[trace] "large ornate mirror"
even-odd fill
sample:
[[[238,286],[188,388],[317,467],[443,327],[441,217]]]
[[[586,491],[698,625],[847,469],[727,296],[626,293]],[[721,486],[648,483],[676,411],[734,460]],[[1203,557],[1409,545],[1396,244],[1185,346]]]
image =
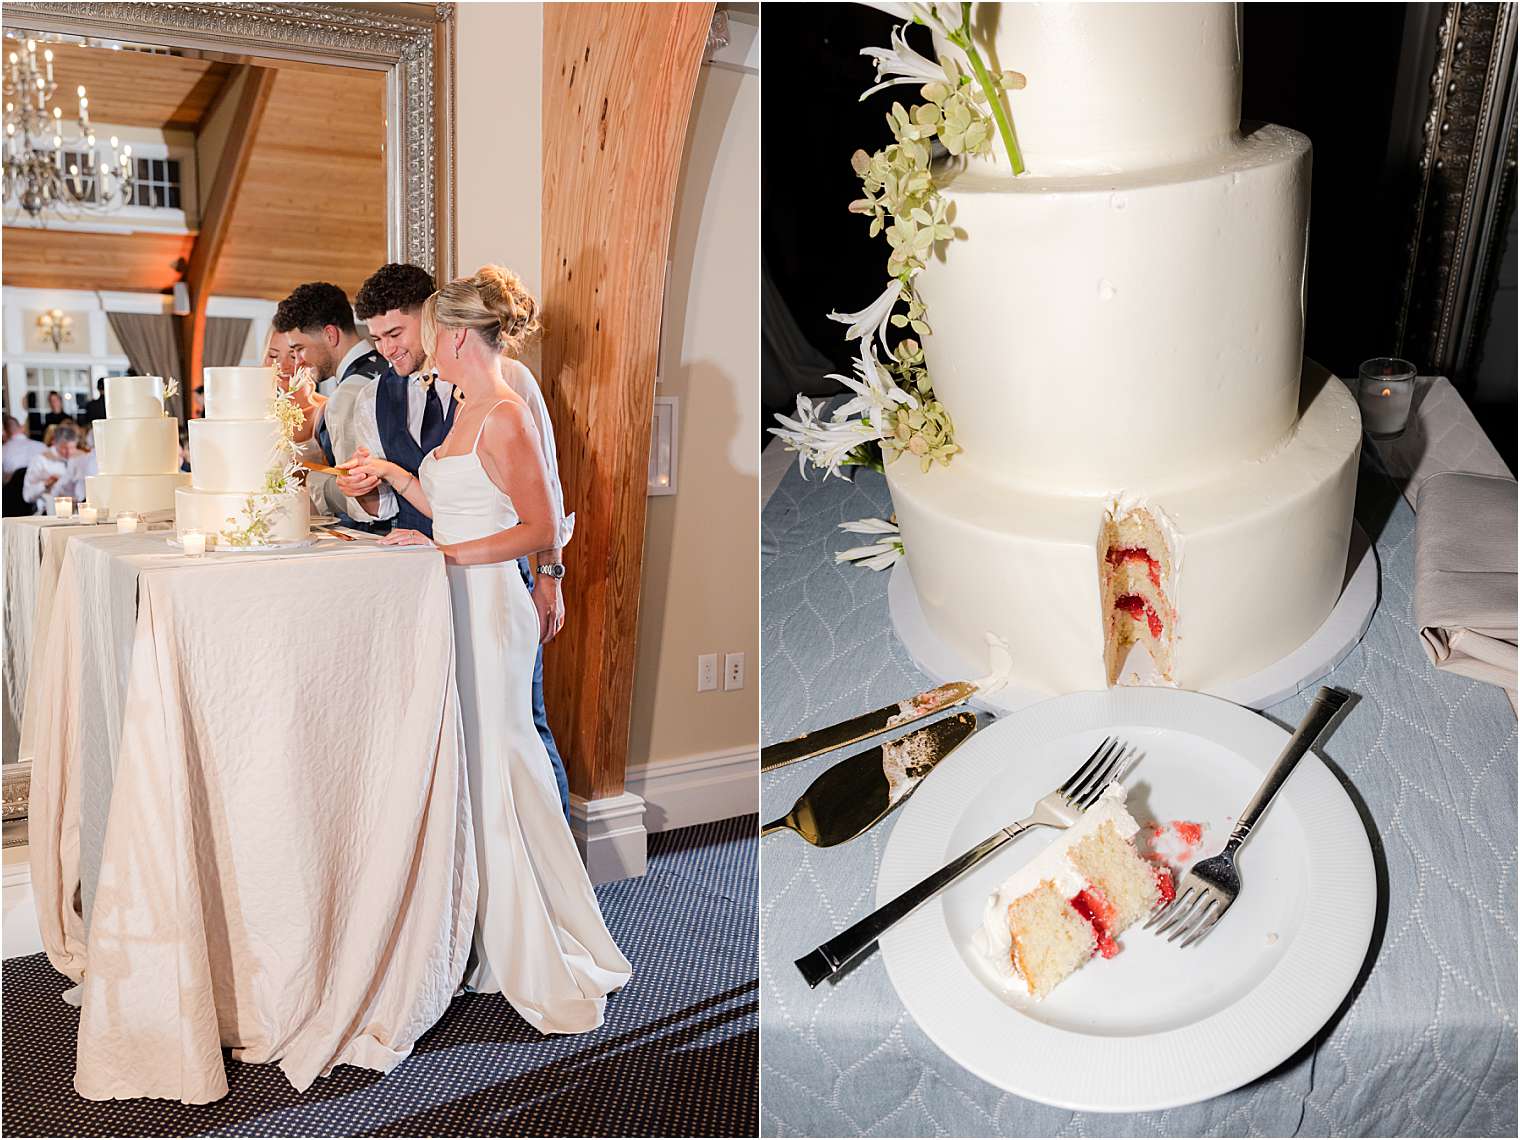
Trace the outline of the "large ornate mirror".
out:
[[[31,135],[28,147],[8,149],[4,210],[4,408],[39,437],[56,417],[89,418],[105,376],[138,373],[198,378],[202,366],[260,363],[275,304],[302,281],[333,281],[352,296],[366,276],[386,260],[410,261],[446,277],[454,268],[451,117],[452,5],[400,4],[7,3],[3,10],[8,139]],[[6,818],[25,814],[25,765],[7,770]],[[20,760],[20,707],[6,694],[5,760]],[[24,693],[28,646],[8,645],[7,687]],[[11,97],[20,86],[37,91],[38,104]],[[196,414],[193,398],[179,407],[180,416]]]

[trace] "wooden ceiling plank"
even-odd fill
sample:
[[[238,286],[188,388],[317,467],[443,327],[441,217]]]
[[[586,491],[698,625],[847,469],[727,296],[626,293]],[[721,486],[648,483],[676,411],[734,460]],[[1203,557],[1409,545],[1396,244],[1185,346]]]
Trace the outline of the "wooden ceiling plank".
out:
[[[200,218],[200,228],[192,250],[185,279],[191,295],[191,313],[181,323],[182,364],[187,387],[193,387],[200,375],[203,361],[207,306],[216,269],[226,242],[238,196],[254,149],[254,143],[274,86],[275,71],[248,65],[228,135]],[[236,79],[236,72],[227,79],[229,87]]]

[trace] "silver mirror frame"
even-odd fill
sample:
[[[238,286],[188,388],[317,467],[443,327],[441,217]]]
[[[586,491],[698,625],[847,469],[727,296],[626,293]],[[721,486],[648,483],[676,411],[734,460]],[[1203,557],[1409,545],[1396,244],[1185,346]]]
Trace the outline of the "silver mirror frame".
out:
[[[5,29],[134,41],[174,48],[215,51],[251,57],[359,67],[387,72],[387,256],[422,266],[440,280],[452,277],[455,215],[453,126],[454,4],[361,5],[328,3],[36,3],[0,4]]]

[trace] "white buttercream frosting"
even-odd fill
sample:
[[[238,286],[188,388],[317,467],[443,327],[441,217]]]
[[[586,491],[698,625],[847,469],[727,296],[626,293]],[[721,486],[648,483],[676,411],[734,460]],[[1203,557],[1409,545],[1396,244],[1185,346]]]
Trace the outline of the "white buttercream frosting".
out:
[[[1012,964],[1011,952],[1012,940],[1007,918],[1008,907],[1016,900],[1049,880],[1064,897],[1073,897],[1085,888],[1086,880],[1070,861],[1068,852],[1107,823],[1112,823],[1121,836],[1128,839],[1140,828],[1126,808],[1126,788],[1117,781],[1107,787],[1096,802],[1075,824],[1059,833],[1055,840],[1034,858],[1010,875],[988,899],[984,910],[982,928],[972,937],[974,951],[986,960],[998,978],[1011,983],[1019,978]]]

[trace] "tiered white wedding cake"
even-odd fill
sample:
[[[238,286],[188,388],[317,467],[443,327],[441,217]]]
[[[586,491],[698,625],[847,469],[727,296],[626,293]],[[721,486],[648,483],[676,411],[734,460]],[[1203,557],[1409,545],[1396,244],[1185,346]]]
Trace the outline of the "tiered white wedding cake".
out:
[[[95,422],[91,429],[99,474],[86,477],[85,495],[88,502],[103,510],[103,517],[126,511],[148,513],[173,509],[176,489],[190,482],[190,477],[180,471],[178,420],[164,411],[164,382],[160,377],[122,376],[105,378],[106,418]]]
[[[199,529],[220,546],[264,546],[303,540],[310,532],[310,506],[305,491],[285,477],[291,460],[286,434],[275,414],[276,376],[272,368],[225,367],[204,369],[205,418],[189,422],[189,448],[192,486],[178,490],[175,495],[176,533]]]
[[[952,417],[960,453],[925,472],[909,455],[885,468],[921,608],[942,640],[969,660],[985,660],[988,632],[1008,641],[1015,685],[1057,692],[1101,688],[1117,682],[1127,646],[1145,644],[1165,678],[1199,690],[1253,674],[1298,648],[1330,614],[1344,582],[1360,441],[1359,413],[1346,387],[1301,359],[1311,144],[1304,136],[1277,126],[1239,127],[1241,58],[1237,13],[1229,4],[977,4],[971,26],[986,31],[992,66],[1021,71],[1028,84],[1007,97],[1028,172],[1014,179],[1002,152],[939,173],[957,234],[942,258],[929,260],[917,283],[933,328],[923,345],[935,393]]]

